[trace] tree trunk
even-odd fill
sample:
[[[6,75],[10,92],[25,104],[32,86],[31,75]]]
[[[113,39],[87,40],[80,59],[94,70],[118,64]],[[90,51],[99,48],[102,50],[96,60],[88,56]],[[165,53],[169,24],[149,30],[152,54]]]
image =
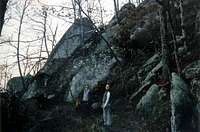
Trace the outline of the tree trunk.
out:
[[[116,0],[117,6],[117,10],[119,13],[119,0]]]
[[[114,5],[116,18],[117,20],[118,25],[119,23],[119,17],[118,13],[119,9],[119,5],[118,0],[116,0],[118,1],[114,0]]]
[[[182,38],[185,50],[186,48],[187,50],[186,37],[186,33],[184,24],[183,13],[183,0],[179,0],[180,16],[181,20],[181,26],[182,34]]]
[[[83,24],[82,13],[80,12],[82,12],[80,8],[80,6],[79,6],[78,11],[78,13],[80,21],[80,44],[82,45],[84,42],[84,37]],[[78,4],[78,5],[81,5],[81,0],[77,0]]]
[[[47,40],[46,33],[46,29],[47,17],[47,13],[44,9],[43,15],[44,13],[44,17],[43,30],[43,37],[44,41],[47,54],[48,58],[50,54],[48,48]]]
[[[8,1],[9,0],[0,0],[0,37],[1,35],[1,34],[4,22],[5,13],[7,8],[6,9]]]
[[[177,41],[176,36],[174,30],[175,32],[175,29],[173,25],[173,23],[172,14],[170,13],[176,13],[172,11],[173,12],[168,11],[169,19],[168,23],[169,27],[169,31],[171,34],[173,43],[174,51],[174,55],[177,68],[178,75],[180,75],[181,71],[181,66],[180,65],[178,56],[177,51]],[[172,10],[175,9],[173,0],[172,3],[172,8],[171,6]]]
[[[101,22],[102,27],[104,25],[103,16],[103,11],[102,7],[101,2],[102,1],[98,0],[100,8],[100,12]]]
[[[28,0],[26,0],[24,4],[22,14],[20,19],[20,23],[18,33],[17,49],[17,59],[18,67],[21,79],[24,91],[26,89],[24,77],[23,77],[21,68],[19,54],[20,56],[20,42],[21,32],[23,21],[23,17],[24,19],[25,12],[28,6],[28,4],[27,6]]]
[[[73,1],[75,0],[71,0],[73,8],[74,18],[74,23],[76,20],[76,2]]]
[[[162,52],[162,59],[161,59],[163,66],[162,70],[162,74],[163,80],[168,81],[170,80],[170,75],[171,77],[169,64],[170,63],[169,52],[169,46],[168,37],[169,39],[167,31],[168,27],[167,25],[168,21],[168,16],[167,9],[166,9],[169,4],[168,5],[168,1],[164,1],[163,3],[165,3],[161,6],[160,15],[160,22],[161,26],[160,28],[161,36]]]

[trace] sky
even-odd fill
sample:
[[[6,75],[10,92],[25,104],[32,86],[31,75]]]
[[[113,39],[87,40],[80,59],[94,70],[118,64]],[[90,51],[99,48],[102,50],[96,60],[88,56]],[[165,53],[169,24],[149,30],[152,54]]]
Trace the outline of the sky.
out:
[[[36,40],[42,37],[41,28],[42,30],[42,25],[36,22],[43,22],[43,18],[41,14],[43,7],[48,5],[48,11],[47,24],[49,28],[47,28],[47,33],[50,37],[48,38],[52,39],[51,30],[55,31],[57,26],[56,42],[58,42],[61,37],[65,33],[72,23],[72,19],[64,16],[69,16],[68,9],[62,6],[71,7],[71,0],[40,0],[40,2],[37,0],[32,0],[32,1],[26,11],[22,26],[21,40],[24,41]],[[7,10],[5,19],[6,19],[3,29],[2,35],[0,38],[0,43],[7,40],[16,41],[17,39],[20,17],[22,12],[22,8],[25,0],[10,0],[9,5]],[[6,64],[10,65],[8,71],[12,76],[19,76],[19,73],[16,61],[16,48],[14,48],[17,43],[13,42],[11,43],[6,43],[0,46],[1,50],[0,51],[0,65]],[[36,53],[40,51],[42,41],[36,41],[34,42],[24,43],[20,43],[20,53],[25,56],[28,51],[30,57],[36,57]],[[113,16],[114,12],[114,7],[113,0],[101,0],[102,7],[105,11],[103,15],[104,21],[105,23],[109,21]],[[127,0],[120,0],[120,7],[129,1]],[[52,13],[54,9],[58,11],[60,9],[60,14]],[[52,50],[52,46],[50,41],[48,41],[49,46],[49,50]],[[46,53],[42,53],[42,56],[47,56]],[[97,2],[93,4],[97,7]],[[58,15],[63,17],[57,17]],[[34,65],[34,63],[29,66]],[[86,0],[82,0],[85,2]],[[92,1],[94,0],[87,0]],[[44,46],[43,49],[44,51]],[[36,61],[38,60],[33,60]]]

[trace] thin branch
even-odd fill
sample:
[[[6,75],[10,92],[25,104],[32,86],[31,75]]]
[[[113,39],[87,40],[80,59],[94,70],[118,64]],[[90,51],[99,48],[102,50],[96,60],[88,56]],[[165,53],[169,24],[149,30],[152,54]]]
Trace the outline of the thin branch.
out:
[[[36,0],[39,1],[37,2],[44,6],[48,6],[49,8],[49,6],[53,7],[57,7],[69,9],[73,9],[73,8],[65,6],[58,5],[46,4],[40,1],[40,0]]]
[[[17,57],[18,65],[20,76],[22,81],[23,89],[26,89],[25,82],[24,78],[23,77],[21,68],[19,55],[20,51],[19,52],[20,48],[20,42],[21,32],[23,21],[24,16],[25,12],[28,7],[27,3],[28,1],[29,0],[25,0],[22,13],[20,20],[20,23],[18,32],[18,36],[17,49]]]
[[[19,41],[21,43],[30,43],[35,42],[42,39],[44,37],[40,38],[39,38],[31,40],[24,41],[22,40]],[[0,42],[0,45],[6,43],[18,43],[18,41],[19,40],[5,40],[7,41]],[[13,47],[14,47],[14,46],[13,45]],[[16,47],[16,46],[15,45],[15,47]]]
[[[44,15],[44,19],[43,28],[43,37],[46,50],[48,56],[48,58],[50,54],[48,48],[47,42],[46,29],[47,17],[47,13],[44,9],[44,13],[43,11]]]
[[[97,31],[98,35],[100,35],[100,36],[106,44],[109,49],[111,52],[113,56],[119,64],[120,63],[121,63],[119,59],[117,57],[112,49],[110,44],[101,33],[101,32],[98,28],[93,22],[90,17],[91,16],[86,15],[88,14],[86,13],[85,12],[82,8],[80,4],[79,6],[79,3],[75,0],[75,2],[76,2],[83,13],[89,20],[92,24],[95,30]]]

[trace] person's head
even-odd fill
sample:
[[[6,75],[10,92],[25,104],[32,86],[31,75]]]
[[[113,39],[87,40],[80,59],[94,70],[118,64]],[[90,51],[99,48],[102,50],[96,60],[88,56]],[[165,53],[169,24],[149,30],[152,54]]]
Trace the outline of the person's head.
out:
[[[110,86],[108,82],[105,87],[106,90],[109,90],[110,88]]]
[[[87,85],[85,85],[85,89],[88,89],[90,87]]]

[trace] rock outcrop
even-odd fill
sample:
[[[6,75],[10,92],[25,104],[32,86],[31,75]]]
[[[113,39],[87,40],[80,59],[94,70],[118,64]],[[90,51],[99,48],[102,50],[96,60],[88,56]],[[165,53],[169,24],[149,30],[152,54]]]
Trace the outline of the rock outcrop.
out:
[[[164,102],[163,101],[162,99],[166,96],[165,92],[161,89],[160,89],[158,85],[155,84],[151,86],[147,92],[142,98],[138,104],[137,105],[136,110],[146,118],[153,119],[151,118],[158,117],[157,114],[160,114],[157,112],[161,109],[160,108],[156,106],[159,105]]]
[[[190,89],[191,93],[195,99],[195,110],[196,114],[195,112],[197,119],[197,124],[198,128],[196,129],[200,130],[200,103],[200,71],[199,69],[200,65],[200,61],[198,60],[196,61],[195,61],[189,64],[184,68],[183,72],[183,76],[187,79],[190,84],[191,88]]]
[[[194,108],[190,94],[189,89],[187,85],[183,80],[183,79],[176,74],[177,73],[172,73],[172,87],[170,92],[171,104],[172,115],[171,118],[171,131],[174,132],[182,132],[195,131],[192,122],[194,115],[193,111]]]
[[[148,59],[145,63],[139,70],[137,74],[138,74],[138,78],[140,81],[141,82],[144,80],[147,75],[147,73],[148,75],[150,71],[159,63],[160,59],[161,59],[159,54],[157,54],[153,55],[150,59]]]
[[[62,122],[73,123],[78,127],[83,125],[77,116],[78,111],[76,114],[69,103],[66,109],[65,104],[74,101],[79,95],[82,90],[86,86],[92,89],[92,93],[98,91],[97,100],[93,105],[100,102],[104,91],[105,83],[109,80],[111,84],[111,92],[115,108],[122,109],[114,114],[119,114],[123,115],[125,109],[128,109],[130,113],[134,113],[132,107],[136,106],[136,114],[142,117],[145,126],[139,131],[161,132],[165,131],[180,132],[195,132],[196,121],[195,116],[199,116],[200,110],[200,94],[199,90],[200,84],[199,76],[200,72],[199,51],[200,47],[199,42],[199,27],[199,0],[185,0],[183,4],[184,10],[184,25],[186,32],[188,49],[184,52],[180,50],[183,46],[182,40],[178,40],[182,32],[180,24],[180,13],[171,14],[177,26],[174,29],[177,36],[177,48],[181,51],[178,56],[180,60],[181,66],[185,67],[181,75],[185,80],[173,72],[171,82],[162,79],[162,65],[161,54],[159,5],[153,0],[146,0],[136,8],[133,4],[126,4],[119,12],[119,22],[118,24],[115,16],[104,29],[97,33],[92,24],[87,18],[83,18],[83,26],[80,25],[80,20],[77,20],[68,30],[53,50],[44,66],[29,82],[27,90],[21,89],[21,85],[13,85],[9,84],[12,93],[23,95],[22,97],[24,104],[21,106],[26,106],[25,115],[31,118],[32,124],[28,127],[30,132],[43,131],[44,128],[48,131],[74,131],[75,127],[70,128],[68,124]],[[172,66],[170,65],[171,71],[176,72],[171,36],[169,37]],[[133,118],[126,113],[127,122],[131,123]],[[83,29],[84,34],[84,38],[81,37],[80,29]],[[119,62],[115,59],[114,55],[118,58]],[[116,123],[120,121],[115,118]],[[52,127],[47,128],[50,124]],[[69,107],[71,109],[66,112]],[[83,119],[87,123],[87,119]],[[129,100],[132,103],[128,104]],[[122,126],[127,125],[122,123]]]
[[[136,111],[144,121],[145,122],[147,123],[147,127],[148,127],[150,131],[161,131],[165,128],[167,132],[169,129],[170,111],[169,106],[170,108],[169,102],[169,98],[165,91],[162,88],[155,84],[153,84],[139,102],[136,107]]]
[[[78,32],[80,32],[76,22],[67,32],[52,52],[47,62],[42,69],[38,74],[39,77],[41,73],[42,74],[46,74],[48,77],[46,89],[38,86],[37,81],[31,84],[28,90],[24,95],[23,98],[26,99],[34,97],[40,94],[44,94],[49,95],[54,93],[58,95],[62,96],[63,100],[67,101],[71,100],[75,97],[77,97],[81,90],[87,85],[92,88],[100,81],[107,77],[111,68],[116,61],[113,57],[112,54],[107,46],[106,42],[98,36],[94,39],[90,40],[95,34],[91,27],[87,27],[89,23],[87,25],[83,25],[86,33],[85,40],[80,46],[80,41]],[[106,38],[108,42],[116,29],[109,28],[102,33],[102,36]],[[72,48],[67,48],[66,46],[71,47]]]
[[[21,98],[21,97],[24,93],[26,91],[26,87],[28,87],[28,86],[32,81],[33,77],[30,75],[26,75],[28,76],[23,77],[25,82],[25,89],[23,86],[21,77],[15,77],[10,79],[7,84],[7,88],[10,95],[13,96],[13,95],[17,97]]]

